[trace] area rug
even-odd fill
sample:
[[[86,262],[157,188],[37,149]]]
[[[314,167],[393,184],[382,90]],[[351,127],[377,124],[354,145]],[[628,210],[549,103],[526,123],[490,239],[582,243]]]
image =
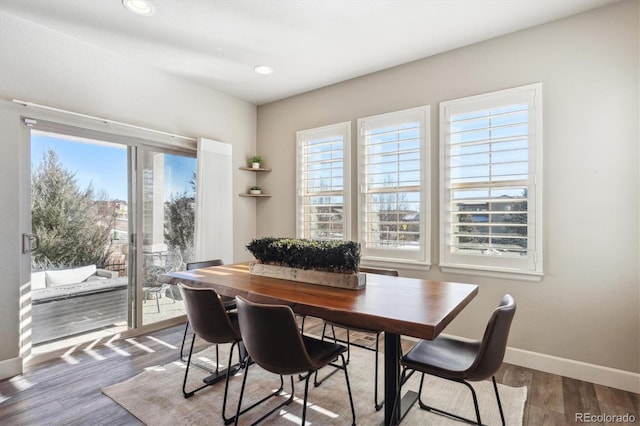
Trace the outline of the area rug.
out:
[[[102,389],[103,393],[112,399],[144,423],[151,426],[198,425],[223,424],[221,417],[224,380],[204,389],[187,399],[183,397],[181,389],[185,370],[185,363],[178,361],[172,363],[151,368],[128,380]],[[338,371],[316,388],[310,382],[306,425],[346,425],[351,423],[351,414],[343,371]],[[360,425],[378,425],[384,422],[384,409],[376,413],[373,400],[374,386],[374,352],[353,348],[348,370],[356,414],[356,422]],[[476,419],[470,392],[464,385],[432,377],[426,376],[422,399],[428,404],[466,417]],[[279,377],[264,370],[254,364],[249,370],[243,403],[244,407],[266,395],[279,386]],[[507,425],[521,425],[527,393],[527,387],[514,388],[498,384]],[[300,424],[305,383],[295,379],[295,401],[265,420],[264,425],[287,425]],[[472,383],[478,396],[483,424],[496,425],[501,423],[494,392],[490,381]],[[421,410],[416,403],[402,421],[402,425],[458,425],[462,423],[440,415]],[[240,417],[239,424],[244,425],[250,424],[283,400],[277,397]],[[242,371],[231,379],[227,411],[235,413],[242,380]],[[196,367],[189,370],[188,390],[198,386],[207,374],[204,370]],[[211,348],[194,355],[193,361],[215,367],[215,353]],[[407,390],[417,391],[419,384],[419,375],[415,374],[403,387],[403,393]],[[383,398],[382,356],[380,359],[379,397]],[[220,346],[221,363],[226,363],[228,347]],[[285,378],[285,394],[282,398],[288,397],[290,392],[290,380]],[[321,376],[330,372],[333,368],[327,367],[319,372]]]

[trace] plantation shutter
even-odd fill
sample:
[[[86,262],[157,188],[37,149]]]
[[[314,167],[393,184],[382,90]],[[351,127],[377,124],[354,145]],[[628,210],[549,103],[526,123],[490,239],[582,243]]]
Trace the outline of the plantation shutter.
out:
[[[444,263],[468,263],[483,266],[535,270],[537,243],[535,199],[536,162],[535,151],[537,112],[535,90],[512,90],[488,96],[445,102],[442,112],[444,192],[443,215],[443,251]]]
[[[364,257],[392,260],[425,262],[427,258],[428,231],[426,221],[428,215],[426,207],[427,167],[426,148],[428,107],[423,107],[359,120],[360,132],[360,233]]]
[[[345,203],[348,199],[349,190],[347,169],[348,165],[347,159],[350,134],[350,123],[342,123],[325,127],[298,132],[298,171],[297,234],[299,238],[322,240],[340,240],[349,239],[348,214]]]

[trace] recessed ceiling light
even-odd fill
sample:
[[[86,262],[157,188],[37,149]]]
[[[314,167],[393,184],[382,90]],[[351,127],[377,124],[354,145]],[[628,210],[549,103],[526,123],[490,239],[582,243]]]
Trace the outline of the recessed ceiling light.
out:
[[[272,74],[274,71],[274,69],[268,66],[262,65],[260,65],[253,68],[256,73],[265,75]]]
[[[154,9],[152,5],[148,1],[144,0],[122,0],[123,5],[129,10],[139,15],[144,16],[150,16],[154,14]]]

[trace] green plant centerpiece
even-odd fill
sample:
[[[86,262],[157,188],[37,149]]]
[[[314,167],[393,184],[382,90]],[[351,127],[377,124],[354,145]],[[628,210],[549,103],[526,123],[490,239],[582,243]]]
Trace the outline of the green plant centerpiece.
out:
[[[252,253],[259,263],[252,263],[250,269],[253,274],[344,288],[355,289],[364,288],[366,275],[358,273],[360,258],[360,244],[352,241],[327,241],[270,237],[266,237],[253,240],[245,247]]]

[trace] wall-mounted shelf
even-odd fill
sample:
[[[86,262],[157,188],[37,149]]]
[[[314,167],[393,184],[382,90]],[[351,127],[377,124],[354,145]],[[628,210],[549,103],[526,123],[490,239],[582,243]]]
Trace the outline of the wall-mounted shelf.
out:
[[[273,169],[267,168],[259,168],[243,167],[239,167],[240,170],[242,170],[256,172],[268,172],[272,170]]]
[[[244,171],[257,172],[269,172],[272,170],[269,168],[262,168],[244,167],[243,166],[239,167],[239,169]],[[266,198],[271,197],[271,194],[262,193],[258,194],[253,194],[246,192],[248,193],[242,193],[238,196],[245,197],[262,198]]]
[[[238,195],[242,197],[254,197],[258,198],[263,197],[271,197],[271,194],[254,194],[246,193],[242,193]]]

